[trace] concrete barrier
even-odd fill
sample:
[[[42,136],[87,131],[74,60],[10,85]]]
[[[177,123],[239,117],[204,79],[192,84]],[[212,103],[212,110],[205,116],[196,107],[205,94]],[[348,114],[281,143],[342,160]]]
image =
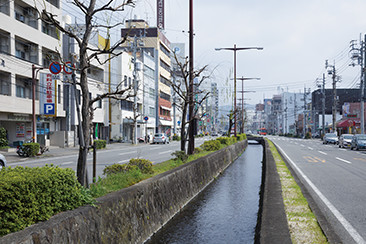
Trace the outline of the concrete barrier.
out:
[[[132,186],[97,199],[98,203],[95,207],[85,206],[71,211],[63,212],[54,216],[48,221],[33,225],[21,231],[0,238],[0,243],[109,243],[142,243],[156,232],[176,214],[192,199],[208,185],[228,166],[241,154],[247,145],[247,141],[243,141],[233,145],[149,179]]]

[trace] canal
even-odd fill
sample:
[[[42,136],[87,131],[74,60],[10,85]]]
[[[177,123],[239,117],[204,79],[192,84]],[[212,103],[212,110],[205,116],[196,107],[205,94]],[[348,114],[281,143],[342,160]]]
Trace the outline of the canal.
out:
[[[244,153],[231,165],[226,170],[223,174],[202,192],[165,226],[149,240],[145,243],[151,244],[160,243],[254,243],[255,231],[259,206],[261,181],[262,175],[262,166],[263,148],[261,144],[254,144],[250,143]]]

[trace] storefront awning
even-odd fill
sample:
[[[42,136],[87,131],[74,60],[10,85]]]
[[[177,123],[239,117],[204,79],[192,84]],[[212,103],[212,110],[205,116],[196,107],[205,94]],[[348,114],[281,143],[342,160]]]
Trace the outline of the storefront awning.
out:
[[[170,111],[173,110],[171,108],[163,106],[160,106],[162,109]]]
[[[159,124],[165,126],[172,126],[172,121],[163,120],[159,120]]]
[[[345,128],[355,126],[360,124],[360,120],[358,119],[346,119],[342,120],[337,123],[337,127],[340,128]]]

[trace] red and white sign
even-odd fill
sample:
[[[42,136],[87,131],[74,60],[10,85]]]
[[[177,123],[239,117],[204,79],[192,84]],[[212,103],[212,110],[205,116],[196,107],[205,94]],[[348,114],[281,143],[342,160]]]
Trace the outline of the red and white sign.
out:
[[[60,73],[62,68],[61,64],[57,62],[52,62],[49,67],[50,72],[53,74],[55,74],[55,75]]]
[[[73,70],[74,67],[70,61],[68,63],[67,61],[63,67],[64,72],[67,74],[72,74]]]

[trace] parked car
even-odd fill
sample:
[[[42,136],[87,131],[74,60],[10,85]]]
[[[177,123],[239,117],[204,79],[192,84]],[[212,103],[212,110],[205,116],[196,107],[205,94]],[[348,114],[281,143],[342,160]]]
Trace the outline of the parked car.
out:
[[[0,170],[4,167],[6,167],[6,159],[4,155],[2,154],[0,154]]]
[[[156,144],[162,143],[167,144],[165,143],[169,143],[169,137],[164,133],[156,133],[153,138],[153,144],[158,143]]]
[[[339,147],[341,148],[350,147],[351,145],[352,140],[354,135],[350,134],[342,134],[339,138]]]
[[[326,133],[324,137],[323,138],[323,144],[329,144],[327,143],[337,144],[338,142],[338,138],[336,134],[337,133]]]
[[[352,151],[355,147],[356,149],[357,150],[362,149],[366,149],[366,134],[357,134],[355,135],[354,135],[352,140],[350,148],[351,148]]]

